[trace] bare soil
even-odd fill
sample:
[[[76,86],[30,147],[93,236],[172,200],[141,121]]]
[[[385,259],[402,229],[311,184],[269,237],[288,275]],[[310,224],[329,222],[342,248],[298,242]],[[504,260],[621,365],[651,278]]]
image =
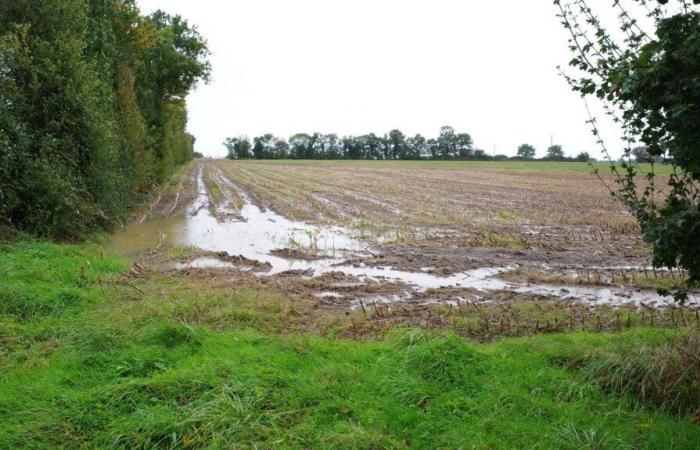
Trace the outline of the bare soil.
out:
[[[218,221],[241,220],[239,213],[246,201],[294,219],[321,224],[345,225],[371,246],[369,253],[346,256],[340,263],[346,266],[395,269],[444,277],[484,267],[510,267],[501,279],[521,283],[614,285],[638,288],[668,287],[683,281],[681,273],[673,283],[655,283],[650,272],[629,268],[649,266],[649,249],[641,240],[634,220],[612,200],[598,180],[590,174],[573,172],[488,170],[432,168],[428,164],[419,167],[385,166],[369,169],[363,165],[266,164],[255,162],[205,161],[194,165],[163,189],[149,207],[145,218],[183,216],[197,213],[187,208],[198,197],[197,178],[205,180],[207,200],[200,207],[208,208]],[[488,291],[451,287],[420,290],[395,279],[379,277],[358,277],[339,271],[315,275],[311,269],[288,270],[268,276],[271,264],[241,255],[192,249],[175,251],[165,248],[141,253],[136,257],[154,269],[174,274],[180,272],[197,279],[224,277],[245,286],[262,286],[285,295],[312,301],[316,308],[338,311],[362,310],[379,305],[438,305],[454,307],[461,305],[508,305],[519,302],[525,304],[554,301],[567,305],[555,294],[545,296],[505,291]],[[327,257],[312,249],[281,246],[268,254],[285,259],[313,262]],[[586,273],[594,268],[603,272],[625,267],[614,280],[604,277],[571,278],[571,270]],[[226,263],[218,267],[171,269],[176,262],[184,266],[204,256]]]

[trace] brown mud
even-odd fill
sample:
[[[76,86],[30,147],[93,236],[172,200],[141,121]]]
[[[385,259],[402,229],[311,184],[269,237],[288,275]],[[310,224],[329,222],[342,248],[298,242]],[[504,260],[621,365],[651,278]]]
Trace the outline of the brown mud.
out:
[[[503,240],[503,224],[495,223],[483,233],[499,236],[502,246],[464,245],[470,230],[436,232],[433,240],[391,240],[375,232],[366,242],[354,229],[295,221],[278,213],[284,209],[255,195],[239,180],[234,180],[225,162],[205,161],[194,165],[158,197],[158,201],[149,206],[148,218],[135,224],[113,238],[113,250],[133,256],[153,270],[175,276],[181,274],[201,280],[225,278],[246,286],[265,287],[282,294],[311,301],[320,308],[349,311],[366,310],[369,305],[385,305],[389,309],[407,305],[434,305],[451,308],[509,305],[515,302],[532,303],[557,302],[563,305],[575,303],[596,307],[668,307],[670,303],[653,292],[650,272],[638,268],[646,267],[648,256],[629,244],[633,236],[619,241],[606,240],[604,233],[584,252],[563,246],[556,236],[567,228],[554,226],[528,226],[523,235],[531,234],[547,245],[520,246],[517,240]],[[393,197],[380,200],[368,197],[363,205],[372,205],[366,213],[400,215],[409,208],[394,207]],[[624,277],[612,282],[600,277],[591,279],[588,267],[604,271],[624,267],[638,283],[620,283]],[[615,251],[605,248],[621,242],[622,246]],[[531,274],[539,272],[550,275],[537,278]],[[275,175],[265,174],[263,178],[275,181]],[[354,194],[355,200],[360,201],[367,195]],[[581,273],[587,273],[586,283],[582,283]],[[334,207],[345,207],[339,200]]]
[[[449,329],[462,336],[485,342],[500,336],[522,336],[570,331],[618,331],[638,326],[677,327],[700,326],[700,316],[697,309],[675,305],[662,309],[624,305],[619,307],[595,306],[553,298],[527,295],[506,291],[492,292],[488,301],[482,301],[472,290],[455,288],[424,291],[403,302],[382,302],[375,294],[387,295],[394,289],[402,290],[400,285],[391,287],[383,283],[369,284],[342,273],[331,273],[312,279],[305,273],[282,273],[268,277],[229,268],[206,269],[190,268],[186,269],[156,268],[143,261],[126,271],[118,283],[128,287],[135,301],[144,301],[153,295],[167,297],[170,288],[178,291],[173,299],[188,299],[181,290],[191,290],[192,301],[203,303],[201,307],[186,306],[175,311],[191,311],[186,318],[189,323],[203,323],[224,329],[233,325],[231,321],[250,320],[260,314],[264,321],[255,321],[255,326],[274,331],[307,331],[356,339],[380,337],[397,326],[417,326],[427,329]],[[240,289],[259,293],[252,304],[236,305],[236,310],[241,312],[228,315],[227,296]],[[349,297],[362,298],[354,308],[349,308]],[[332,289],[341,293],[342,297],[325,295]]]
[[[275,249],[271,251],[270,250],[270,254],[276,256],[287,259],[296,260],[308,261],[312,261],[320,259],[323,259],[324,256],[312,251],[299,249],[284,248]]]

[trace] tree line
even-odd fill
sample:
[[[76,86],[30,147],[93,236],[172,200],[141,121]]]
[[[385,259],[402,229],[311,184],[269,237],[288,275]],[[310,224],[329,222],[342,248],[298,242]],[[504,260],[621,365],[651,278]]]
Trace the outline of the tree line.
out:
[[[527,143],[519,147],[517,156],[512,158],[505,155],[489,155],[485,150],[475,147],[470,134],[456,132],[453,127],[443,126],[436,138],[427,138],[419,134],[407,136],[399,130],[395,129],[381,136],[372,133],[359,136],[345,136],[341,137],[336,134],[307,133],[298,133],[286,140],[269,133],[250,139],[244,136],[226,138],[222,145],[226,146],[228,159],[344,159],[367,160],[482,160],[535,159],[536,149]],[[573,158],[565,156],[562,146],[552,145],[543,159],[561,161],[590,161],[589,154],[584,152]]]
[[[125,217],[129,210],[142,201],[153,186],[164,181],[176,168],[193,157],[194,137],[186,132],[187,115],[185,97],[198,80],[207,80],[210,72],[207,45],[196,29],[180,16],[171,16],[160,11],[144,17],[132,0],[5,0],[0,11],[0,224],[41,235],[63,238],[76,238],[97,228],[108,228]]]

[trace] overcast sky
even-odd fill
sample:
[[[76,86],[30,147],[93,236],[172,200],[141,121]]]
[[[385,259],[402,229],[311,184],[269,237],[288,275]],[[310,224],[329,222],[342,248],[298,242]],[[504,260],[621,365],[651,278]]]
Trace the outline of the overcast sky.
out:
[[[244,135],[253,136],[268,132],[286,138],[297,132],[319,132],[357,135],[372,132],[382,135],[395,127],[410,135],[420,133],[429,138],[437,135],[441,125],[452,125],[458,132],[470,132],[477,146],[491,152],[514,155],[519,144],[531,143],[542,157],[552,137],[570,156],[585,150],[598,157],[599,152],[585,123],[587,117],[582,101],[572,93],[555,68],[571,59],[567,46],[567,35],[555,15],[556,11],[550,0],[467,1],[463,0],[196,0],[139,0],[143,13],[159,9],[186,17],[205,36],[212,51],[213,80],[209,85],[200,85],[189,97],[189,129],[197,138],[196,150],[213,157],[226,154],[221,142],[228,136]],[[611,1],[597,0],[592,3],[609,5]]]

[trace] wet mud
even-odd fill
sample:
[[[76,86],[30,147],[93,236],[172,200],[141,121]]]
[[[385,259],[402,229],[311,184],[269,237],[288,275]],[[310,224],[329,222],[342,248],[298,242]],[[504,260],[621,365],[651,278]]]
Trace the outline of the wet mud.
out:
[[[583,255],[568,251],[441,246],[436,248],[363,240],[356,231],[338,226],[325,226],[292,220],[264,206],[212,162],[204,162],[195,166],[190,174],[181,181],[170,207],[160,208],[173,214],[153,216],[135,223],[113,237],[112,250],[128,254],[150,252],[162,255],[172,248],[188,248],[192,250],[185,255],[162,258],[159,267],[164,270],[196,272],[203,276],[213,273],[226,273],[240,277],[254,277],[260,283],[271,286],[280,291],[315,299],[329,306],[350,309],[365,308],[367,304],[440,304],[457,306],[464,303],[483,304],[514,296],[522,298],[540,298],[607,306],[638,305],[661,308],[670,302],[669,298],[660,296],[652,289],[614,285],[610,283],[577,283],[565,278],[557,282],[539,282],[525,277],[503,276],[526,267],[564,273],[575,268],[596,267],[602,268],[639,264],[638,258]],[[698,294],[692,294],[690,304],[700,301]],[[188,203],[185,209],[180,205],[186,198]]]

